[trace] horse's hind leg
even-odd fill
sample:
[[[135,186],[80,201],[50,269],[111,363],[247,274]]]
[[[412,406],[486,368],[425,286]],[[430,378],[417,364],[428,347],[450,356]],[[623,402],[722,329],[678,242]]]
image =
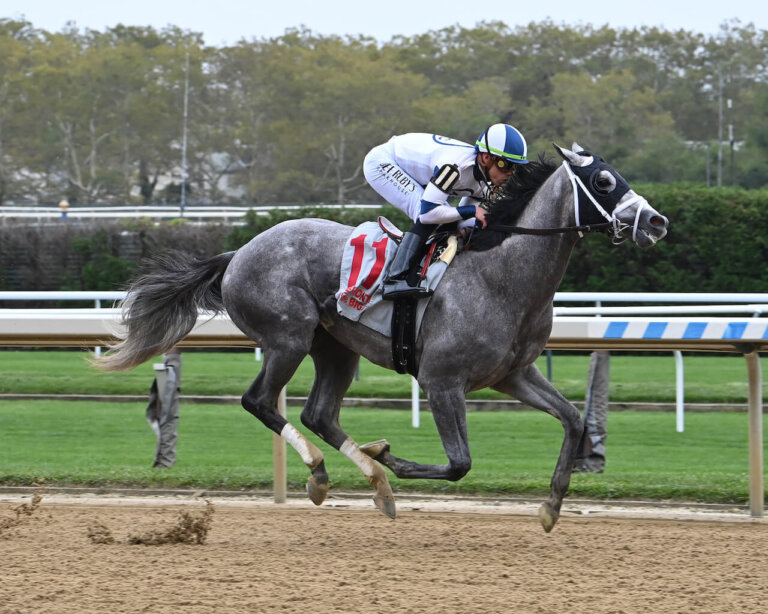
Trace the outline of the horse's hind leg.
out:
[[[299,454],[312,473],[308,487],[310,498],[316,505],[321,505],[327,492],[328,477],[325,470],[323,453],[314,444],[307,439],[277,411],[278,394],[290,379],[306,355],[306,351],[302,351],[297,348],[291,350],[283,348],[279,350],[267,350],[264,354],[264,361],[261,371],[253,383],[242,397],[242,405],[246,410],[257,418],[266,426],[286,440]],[[314,487],[314,484],[325,484],[325,489]]]
[[[468,473],[471,467],[471,459],[467,433],[465,396],[463,388],[453,383],[440,382],[426,387],[430,408],[449,463],[440,465],[424,464],[397,457],[391,453],[389,443],[385,440],[370,443],[363,446],[363,451],[390,469],[397,477],[409,479],[420,478],[458,481]]]
[[[394,497],[384,469],[380,464],[362,452],[356,442],[346,434],[339,424],[339,414],[343,398],[352,381],[359,362],[359,356],[343,346],[322,329],[317,329],[310,354],[314,361],[316,373],[313,386],[301,416],[302,423],[330,445],[339,450],[360,468],[368,481],[376,490],[374,501],[379,510],[393,519],[396,513]],[[327,477],[324,487],[327,491]]]
[[[551,385],[535,365],[530,365],[524,369],[513,373],[492,388],[511,395],[527,405],[544,411],[559,419],[564,428],[564,439],[552,479],[549,499],[543,503],[539,511],[539,515],[542,525],[546,532],[551,531],[559,517],[562,501],[568,489],[574,460],[584,432],[584,426],[577,409]]]

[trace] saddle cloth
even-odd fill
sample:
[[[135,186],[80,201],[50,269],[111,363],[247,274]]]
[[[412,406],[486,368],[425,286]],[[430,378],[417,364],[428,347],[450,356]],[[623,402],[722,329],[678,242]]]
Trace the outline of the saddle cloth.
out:
[[[382,299],[381,287],[397,249],[397,244],[382,230],[377,222],[365,222],[354,230],[345,244],[340,271],[340,288],[336,295],[338,313],[352,321],[356,321],[388,337],[391,337],[391,330],[393,303]],[[431,290],[436,289],[451,259],[437,260],[429,266],[426,276],[426,287]],[[428,297],[417,301],[417,332],[429,301]]]

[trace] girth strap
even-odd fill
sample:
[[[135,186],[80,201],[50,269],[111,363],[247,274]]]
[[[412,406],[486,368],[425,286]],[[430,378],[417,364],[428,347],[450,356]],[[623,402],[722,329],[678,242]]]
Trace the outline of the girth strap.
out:
[[[417,300],[411,297],[398,299],[393,302],[392,322],[391,326],[392,342],[392,352],[395,370],[401,374],[409,373],[416,378],[418,371],[418,366],[415,355],[416,327],[416,314]]]

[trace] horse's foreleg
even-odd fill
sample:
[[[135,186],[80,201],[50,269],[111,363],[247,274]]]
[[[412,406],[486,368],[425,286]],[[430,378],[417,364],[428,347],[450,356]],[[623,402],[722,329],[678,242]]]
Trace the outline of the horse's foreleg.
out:
[[[541,373],[535,365],[531,365],[522,370],[511,374],[492,388],[513,396],[525,404],[544,411],[559,419],[564,428],[564,439],[552,479],[549,499],[543,503],[539,511],[539,515],[542,525],[546,532],[550,532],[558,520],[563,499],[568,489],[574,460],[584,432],[584,426],[578,411]]]
[[[385,440],[364,445],[362,450],[389,468],[399,478],[413,479],[417,478],[434,479],[442,479],[457,481],[467,474],[471,467],[471,459],[467,435],[465,397],[463,389],[438,386],[432,386],[427,389],[429,404],[449,462],[442,465],[421,464],[394,456],[389,449],[389,445]]]
[[[315,363],[315,380],[301,416],[302,423],[330,445],[342,452],[359,468],[376,491],[374,502],[380,511],[391,518],[396,516],[395,500],[384,469],[381,465],[362,452],[356,442],[344,432],[339,423],[339,416],[342,400],[354,377],[360,357],[343,346],[322,329],[317,329],[310,353]],[[327,476],[324,484],[318,484],[314,473],[307,486],[311,499],[313,490],[328,489]]]

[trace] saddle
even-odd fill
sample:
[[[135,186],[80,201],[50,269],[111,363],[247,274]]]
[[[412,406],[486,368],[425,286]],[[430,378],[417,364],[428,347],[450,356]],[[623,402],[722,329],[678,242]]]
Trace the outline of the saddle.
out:
[[[429,266],[438,260],[450,263],[458,251],[462,251],[464,244],[456,223],[439,226],[437,231],[432,234],[426,241],[427,255],[423,266],[417,267],[417,273],[422,279],[426,276]],[[379,216],[376,221],[383,232],[398,244],[403,240],[403,232],[384,216]]]

